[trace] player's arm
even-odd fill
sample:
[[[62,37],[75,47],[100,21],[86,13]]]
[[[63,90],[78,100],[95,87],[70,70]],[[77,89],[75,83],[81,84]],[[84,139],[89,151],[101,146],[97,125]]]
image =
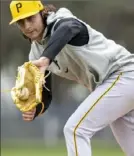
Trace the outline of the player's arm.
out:
[[[52,61],[53,61],[56,55],[58,55],[58,54],[66,44],[70,44],[76,46],[80,46],[84,45],[88,43],[89,39],[88,31],[85,25],[79,21],[73,18],[68,18],[66,19],[62,19],[58,22],[56,24],[54,27],[54,31],[48,42],[47,46],[44,51],[41,57],[45,57]]]
[[[52,94],[51,81],[51,74],[44,80],[46,81],[45,86],[44,88],[43,86],[42,97],[42,103],[40,103],[40,104],[36,106],[36,110],[34,118],[44,113],[48,108],[51,103],[52,98]],[[45,88],[47,88],[51,91],[49,91]],[[49,71],[46,71],[46,75],[48,72]]]

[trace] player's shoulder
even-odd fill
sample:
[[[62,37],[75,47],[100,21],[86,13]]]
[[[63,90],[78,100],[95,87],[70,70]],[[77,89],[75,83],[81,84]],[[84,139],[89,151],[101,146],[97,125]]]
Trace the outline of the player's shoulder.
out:
[[[65,12],[64,13],[72,14],[73,16],[73,14],[70,9],[69,9],[65,7],[62,7],[58,9],[56,13],[57,14]]]
[[[47,18],[47,25],[48,25],[52,23],[60,20],[66,18],[70,17],[74,17],[72,13],[69,9],[65,8],[60,8],[55,12],[50,12]]]

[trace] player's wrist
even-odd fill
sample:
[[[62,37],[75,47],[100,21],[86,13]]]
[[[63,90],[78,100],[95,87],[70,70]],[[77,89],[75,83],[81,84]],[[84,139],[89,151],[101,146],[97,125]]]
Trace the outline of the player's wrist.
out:
[[[42,64],[46,66],[47,65],[48,67],[50,63],[50,59],[46,57],[43,56],[42,58],[41,56],[39,60],[43,63]]]

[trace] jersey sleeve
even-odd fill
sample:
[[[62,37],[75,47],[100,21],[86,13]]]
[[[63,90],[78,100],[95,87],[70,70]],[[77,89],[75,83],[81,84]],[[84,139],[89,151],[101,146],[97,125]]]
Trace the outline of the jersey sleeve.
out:
[[[66,44],[70,44],[78,46],[81,46],[88,43],[89,37],[87,29],[85,25],[79,21],[73,18],[68,18],[70,19],[62,19],[58,22],[56,23],[54,27],[54,31],[48,42],[48,43],[42,55],[48,58],[52,61],[54,60],[54,59]]]

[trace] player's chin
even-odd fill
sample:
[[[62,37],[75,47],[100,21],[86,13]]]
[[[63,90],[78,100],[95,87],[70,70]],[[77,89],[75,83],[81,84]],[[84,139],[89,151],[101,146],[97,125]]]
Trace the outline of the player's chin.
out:
[[[33,41],[38,40],[39,36],[39,35],[35,33],[33,34],[28,36],[28,38],[29,38]]]

